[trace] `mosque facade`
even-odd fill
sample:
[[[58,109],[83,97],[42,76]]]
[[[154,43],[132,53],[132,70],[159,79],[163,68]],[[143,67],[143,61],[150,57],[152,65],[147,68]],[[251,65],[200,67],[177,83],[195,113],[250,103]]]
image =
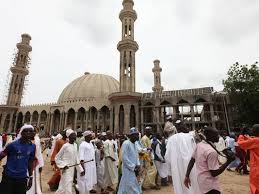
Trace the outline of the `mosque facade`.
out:
[[[117,47],[120,54],[120,74],[119,81],[109,75],[99,74],[92,74],[87,72],[67,85],[64,89],[55,103],[20,106],[26,77],[29,73],[29,54],[32,50],[30,43],[31,37],[27,34],[22,34],[21,38],[21,42],[16,45],[18,50],[14,63],[10,69],[12,76],[9,87],[7,100],[5,104],[0,105],[0,130],[7,132],[13,132],[25,123],[39,126],[42,134],[50,134],[55,131],[59,131],[69,126],[75,129],[79,127],[84,130],[90,128],[95,131],[111,130],[115,133],[125,133],[131,127],[137,127],[142,130],[147,126],[151,126],[158,131],[162,129],[167,115],[172,115],[173,119],[180,119],[190,128],[194,129],[206,125],[222,129],[230,129],[232,126],[232,119],[231,107],[227,95],[223,93],[215,92],[212,87],[164,91],[161,82],[161,74],[162,70],[159,60],[155,60],[152,72],[154,76],[154,85],[151,93],[141,93],[136,91],[136,71],[135,54],[139,48],[134,36],[134,24],[137,18],[133,0],[123,0],[123,8],[120,13],[119,17],[122,23],[122,35]]]

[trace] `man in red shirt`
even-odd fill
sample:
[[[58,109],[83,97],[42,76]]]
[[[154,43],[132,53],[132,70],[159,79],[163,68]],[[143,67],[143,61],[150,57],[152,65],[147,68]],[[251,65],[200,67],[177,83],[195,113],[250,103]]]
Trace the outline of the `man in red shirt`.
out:
[[[252,134],[254,137],[252,138],[248,136],[244,135],[240,135],[238,139],[238,143],[239,147],[245,150],[249,150],[250,152],[250,189],[252,194],[259,194],[259,124],[255,124],[252,129]]]

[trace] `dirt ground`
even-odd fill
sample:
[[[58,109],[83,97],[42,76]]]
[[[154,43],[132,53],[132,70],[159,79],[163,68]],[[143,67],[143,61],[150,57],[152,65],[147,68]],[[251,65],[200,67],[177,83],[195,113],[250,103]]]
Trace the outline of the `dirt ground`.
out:
[[[239,175],[234,172],[227,172],[227,170],[222,176],[221,174],[220,179],[222,190],[222,194],[250,194],[249,187],[249,176],[245,175]],[[43,190],[43,194],[53,194],[56,192],[50,192],[47,183],[49,179],[52,175],[53,174],[50,163],[48,158],[46,159],[45,157],[45,165],[43,169],[42,180]],[[171,186],[165,187],[160,190],[156,191],[152,190],[148,190],[142,193],[146,194],[174,194],[172,184]],[[2,170],[2,167],[0,167],[0,174]],[[4,161],[1,163],[5,163]]]

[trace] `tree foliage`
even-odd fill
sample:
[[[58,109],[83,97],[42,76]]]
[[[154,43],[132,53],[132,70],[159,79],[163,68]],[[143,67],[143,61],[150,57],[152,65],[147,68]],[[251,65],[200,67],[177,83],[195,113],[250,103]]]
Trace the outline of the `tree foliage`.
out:
[[[256,123],[259,123],[259,69],[256,63],[252,65],[241,65],[237,63],[232,65],[229,70],[227,79],[223,81],[224,89],[229,95],[231,104],[233,104],[235,111],[236,109],[237,116],[234,125],[248,125],[250,126]]]

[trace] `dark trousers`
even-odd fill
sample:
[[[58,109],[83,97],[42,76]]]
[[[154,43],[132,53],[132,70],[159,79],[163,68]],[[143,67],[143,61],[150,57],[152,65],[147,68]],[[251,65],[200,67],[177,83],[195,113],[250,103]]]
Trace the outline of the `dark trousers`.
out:
[[[204,194],[222,194],[218,191],[216,190],[212,190],[206,193]]]
[[[27,188],[27,178],[21,179],[16,179],[9,177],[5,175],[5,176],[2,177],[2,179],[0,187],[0,194],[26,194]]]

